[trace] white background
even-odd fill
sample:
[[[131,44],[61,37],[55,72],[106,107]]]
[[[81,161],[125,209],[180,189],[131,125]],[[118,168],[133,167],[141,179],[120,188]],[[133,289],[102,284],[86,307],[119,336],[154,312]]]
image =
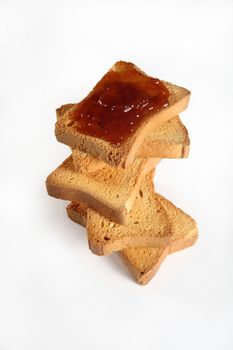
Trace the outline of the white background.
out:
[[[233,1],[227,1],[78,1],[2,1],[0,5],[0,146],[1,150],[0,247],[0,350],[123,349],[131,350],[168,349],[233,349],[233,172],[232,168],[233,138],[233,99],[232,92],[233,70]],[[182,113],[182,120],[189,130],[191,141],[190,157],[186,160],[165,160],[159,165],[155,179],[157,190],[193,216],[198,221],[200,236],[197,246],[171,256],[165,261],[155,278],[145,287],[138,286],[115,255],[100,258],[88,251],[85,231],[66,217],[65,202],[48,197],[44,183],[47,175],[69,155],[69,148],[56,142],[54,135],[55,109],[62,104],[79,101],[115,61],[120,59],[132,61],[149,74],[188,88],[193,92],[188,110]]]

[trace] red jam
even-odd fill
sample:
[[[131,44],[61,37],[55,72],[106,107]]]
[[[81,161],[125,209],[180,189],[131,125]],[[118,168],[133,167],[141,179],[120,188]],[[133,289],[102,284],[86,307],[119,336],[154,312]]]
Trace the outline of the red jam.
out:
[[[99,82],[88,96],[78,104],[71,117],[72,120],[76,122],[75,125],[80,133],[87,135],[96,137],[107,141],[117,146],[124,142],[138,127],[144,119],[148,118],[152,114],[159,111],[163,108],[168,105],[169,92],[165,85],[158,79],[146,76],[136,69],[133,64],[120,61],[116,64],[123,68],[119,71],[110,70]]]

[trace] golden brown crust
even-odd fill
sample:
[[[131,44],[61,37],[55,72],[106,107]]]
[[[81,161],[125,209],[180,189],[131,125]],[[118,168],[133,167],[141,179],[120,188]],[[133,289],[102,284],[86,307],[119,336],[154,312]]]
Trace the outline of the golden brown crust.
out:
[[[101,169],[106,166],[106,163],[102,161],[76,149],[74,149],[73,151],[72,149],[72,154],[73,162],[75,170],[81,173],[88,173],[96,171]]]
[[[187,107],[189,101],[190,93],[188,90],[174,85],[170,83],[164,82],[170,93],[169,102],[169,106],[154,114],[147,118],[133,134],[133,135],[124,142],[121,146],[117,147],[114,146],[110,143],[100,139],[86,135],[80,134],[73,125],[73,121],[69,117],[75,105],[71,106],[70,110],[60,109],[58,110],[57,114],[59,114],[55,129],[55,133],[58,141],[68,145],[73,148],[76,148],[83,152],[87,153],[94,157],[99,159],[111,165],[116,166],[120,165],[127,166],[132,162],[146,137],[155,129],[160,125],[168,121],[177,115]],[[117,66],[113,66],[112,69],[123,69],[118,63]]]
[[[160,159],[136,159],[131,166],[126,169],[119,167],[112,167],[107,165],[103,168],[95,172],[84,174],[76,171],[73,164],[72,157],[69,157],[54,171],[48,177],[46,183],[48,194],[56,198],[73,201],[80,201],[87,204],[91,208],[98,211],[103,215],[119,223],[126,224],[126,214],[132,207],[136,193],[145,174],[155,167]]]
[[[87,228],[89,244],[92,251],[98,255],[105,255],[112,252],[134,247],[145,246],[160,246],[174,244],[181,239],[181,232],[185,237],[184,221],[179,218],[186,218],[185,223],[190,232],[190,227],[197,232],[195,221],[190,217],[154,191],[151,176],[149,173],[142,182],[140,191],[136,197],[133,208],[128,215],[127,226],[114,223],[109,220],[90,208],[87,211]],[[169,210],[170,207],[174,209]]]
[[[188,133],[185,127],[181,122],[179,117],[176,117],[161,126],[146,138],[137,153],[137,157],[146,158],[150,157],[165,158],[184,158],[188,157],[190,140],[189,139]],[[106,166],[105,162],[93,157],[86,153],[80,151],[75,148],[72,152],[72,155],[75,169],[80,172],[85,173],[96,171]]]
[[[144,247],[129,248],[118,252],[120,257],[138,283],[144,285],[149,282],[158,270],[162,262],[167,255],[189,247],[195,244],[198,236],[196,224],[194,222],[189,216],[176,207],[170,202],[164,199],[165,200],[166,206],[170,216],[174,222],[175,228],[177,231],[177,239],[172,242],[171,245],[167,245],[159,247]],[[80,203],[70,203],[67,208],[67,214],[72,220],[84,226],[86,225],[87,211],[88,207]]]
[[[158,248],[153,248],[156,253],[156,255],[157,259],[152,262],[150,268],[143,270],[138,269],[137,264],[136,265],[128,258],[127,254],[124,253],[124,250],[119,252],[118,254],[120,258],[123,263],[128,269],[129,271],[137,282],[138,284],[142,285],[146,285],[154,276],[156,274],[162,263],[168,255],[169,249],[168,247],[160,247]],[[134,248],[134,254],[137,254],[137,248]]]

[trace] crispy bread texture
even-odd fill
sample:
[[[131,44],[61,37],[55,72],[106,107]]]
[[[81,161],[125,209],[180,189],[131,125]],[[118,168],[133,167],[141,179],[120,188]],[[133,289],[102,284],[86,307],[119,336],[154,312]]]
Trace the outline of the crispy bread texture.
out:
[[[190,141],[187,129],[185,127],[178,116],[176,116],[164,124],[163,124],[153,131],[144,141],[138,151],[136,156],[146,158],[187,158],[189,154],[190,145]],[[73,156],[74,166],[77,171],[85,173],[95,171],[105,166],[106,164],[105,162],[88,154],[77,149],[73,149],[72,156]],[[62,115],[70,110],[75,104],[69,104],[61,107],[57,110],[57,119],[59,119]]]
[[[48,194],[56,198],[73,201],[81,201],[111,220],[123,224],[127,224],[127,214],[132,207],[141,182],[144,176],[153,169],[160,160],[156,158],[143,159],[145,158],[138,158],[128,167],[124,169],[121,167],[114,167],[107,165],[101,169],[90,173],[79,173],[74,167],[72,156],[70,156],[54,171],[47,178],[46,183]]]
[[[168,254],[173,253],[193,245],[196,241],[198,237],[197,228],[193,221],[190,221],[188,216],[172,205],[168,201],[167,208],[170,216],[175,218],[175,222],[179,220],[179,225],[176,229],[180,230],[179,238],[173,244],[157,247],[140,247],[124,249],[118,252],[119,256],[137,282],[142,285],[147,284],[157,272],[161,264]],[[72,202],[67,207],[67,213],[70,219],[79,224],[85,227],[87,218],[87,205],[79,202]],[[185,231],[185,235],[183,235],[183,231]]]
[[[155,130],[160,126],[176,116],[186,108],[189,102],[190,92],[186,89],[167,82],[163,82],[169,91],[170,93],[168,106],[158,112],[150,114],[135,130],[130,137],[125,140],[120,146],[115,146],[108,142],[99,138],[79,133],[77,128],[71,117],[72,113],[76,109],[76,104],[64,106],[57,110],[59,116],[55,128],[55,133],[58,141],[68,145],[74,149],[77,149],[114,166],[122,165],[124,167],[128,166],[136,157],[145,139]],[[121,61],[115,64],[111,69],[120,73],[120,72],[128,69],[128,65],[132,66],[132,64]],[[137,66],[133,66],[135,70],[140,70]],[[141,151],[146,156],[146,151]],[[181,152],[185,155],[185,150]]]
[[[166,245],[174,245],[181,238],[186,234],[187,230],[184,230],[184,218],[186,218],[185,222],[196,230],[196,223],[192,218],[173,205],[173,204],[157,193],[155,193],[152,178],[152,173],[148,173],[144,178],[141,184],[141,187],[136,196],[134,204],[131,210],[128,214],[128,225],[121,225],[111,221],[94,210],[90,208],[87,209],[87,223],[86,225],[88,236],[89,245],[92,252],[98,255],[105,255],[128,248],[141,247],[158,247]],[[176,212],[174,216],[169,215],[170,211]],[[182,218],[181,220],[177,219]]]
[[[188,133],[185,127],[182,123],[179,117],[175,117],[166,123],[157,128],[155,131],[146,138],[137,153],[137,157],[146,158],[187,158],[189,153],[190,142],[189,138]],[[86,173],[95,171],[104,167],[106,163],[97,158],[95,158],[86,153],[82,152],[75,148],[72,153],[74,165],[75,169],[80,172]]]

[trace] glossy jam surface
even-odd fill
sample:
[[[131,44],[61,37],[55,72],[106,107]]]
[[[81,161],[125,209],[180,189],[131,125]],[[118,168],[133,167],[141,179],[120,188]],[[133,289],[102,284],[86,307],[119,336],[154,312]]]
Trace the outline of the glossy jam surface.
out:
[[[75,126],[80,133],[106,140],[112,144],[118,146],[126,140],[131,135],[144,119],[168,105],[169,92],[165,86],[160,80],[146,76],[134,68],[134,64],[124,63],[124,69],[117,71],[109,71],[100,81],[86,98],[78,104],[76,109],[71,116],[71,120],[75,121]]]

